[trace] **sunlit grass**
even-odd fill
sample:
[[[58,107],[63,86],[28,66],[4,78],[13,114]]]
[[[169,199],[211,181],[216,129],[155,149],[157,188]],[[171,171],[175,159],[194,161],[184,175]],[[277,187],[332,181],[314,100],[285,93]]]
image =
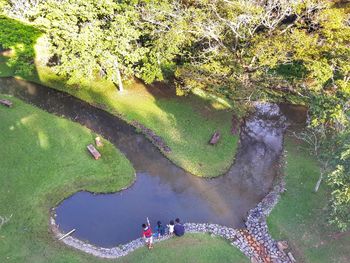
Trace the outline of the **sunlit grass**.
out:
[[[327,207],[330,194],[325,186],[325,182],[322,183],[318,192],[314,193],[314,188],[319,176],[319,167],[316,161],[309,153],[306,147],[289,138],[286,142],[286,146],[287,154],[285,170],[286,176],[286,185],[287,191],[282,196],[281,200],[274,209],[268,219],[269,225],[273,236],[278,239],[285,239],[289,241],[293,252],[299,260],[297,262],[338,263],[344,263],[349,262],[350,254],[350,235],[346,234],[336,239],[332,238],[334,229],[327,225]]]
[[[10,99],[14,104],[13,108],[0,107],[0,143],[1,147],[0,170],[0,215],[9,217],[12,213],[12,219],[0,229],[0,262],[17,263],[44,263],[105,262],[105,260],[99,259],[69,248],[54,240],[49,230],[49,210],[64,198],[79,190],[86,189],[91,191],[102,192],[116,191],[130,184],[134,178],[134,171],[127,159],[112,145],[105,140],[101,150],[102,158],[97,161],[93,160],[86,149],[86,145],[93,142],[96,135],[89,130],[73,122],[52,115],[12,97],[0,94],[0,98]],[[170,240],[160,244],[156,244],[154,250],[150,252],[145,249],[140,249],[128,256],[111,262],[192,262],[204,263],[215,262],[248,262],[241,253],[227,242],[219,238],[214,238],[207,235],[198,234],[196,235],[187,235],[183,238]]]
[[[9,223],[0,229],[0,262],[49,262],[42,252],[47,249],[48,255],[52,252],[48,245],[52,243],[52,239],[48,231],[49,210],[64,198],[80,190],[86,190],[102,192],[116,191],[131,184],[134,179],[134,170],[129,162],[111,143],[104,141],[104,147],[100,149],[103,157],[97,161],[93,160],[86,149],[86,145],[93,142],[95,134],[86,128],[67,120],[57,117],[24,103],[17,99],[0,94],[0,98],[7,98],[14,102],[14,106],[10,109],[0,105],[0,143],[1,147],[0,170],[0,216],[7,216],[13,215]],[[42,259],[34,259],[42,254]]]
[[[138,249],[133,253],[124,258],[121,258],[119,262],[123,263],[134,262],[139,262],[146,263],[150,262],[165,263],[179,262],[192,263],[244,263],[249,261],[240,251],[227,243],[229,242],[217,237],[212,237],[207,234],[186,234],[184,237],[171,239],[155,245],[155,247],[152,251],[148,251],[146,248]]]
[[[198,88],[194,88],[192,91],[192,93],[202,98],[203,99],[208,101],[214,108],[218,110],[231,109],[233,108],[233,106],[232,102],[228,100],[217,96],[218,95],[212,94],[211,94],[203,90]]]
[[[168,158],[178,165],[195,175],[206,177],[213,177],[224,173],[232,163],[236,151],[238,137],[230,134],[232,111],[230,104],[222,99],[200,91],[195,95],[184,97],[168,97],[163,98],[155,97],[151,88],[139,83],[132,83],[123,94],[119,94],[113,83],[102,79],[91,81],[81,78],[72,78],[68,80],[61,76],[57,76],[47,64],[51,55],[46,37],[41,31],[27,24],[2,16],[0,22],[0,32],[3,32],[3,43],[5,48],[11,48],[16,51],[11,59],[11,65],[6,61],[0,61],[0,76],[15,76],[67,92],[98,107],[102,108],[129,121],[137,120],[152,130],[164,139],[165,143],[172,149],[172,153],[164,153]],[[218,129],[222,135],[220,142],[215,146],[208,145],[211,136]],[[25,66],[20,59],[26,59]],[[35,64],[32,72],[33,60]]]
[[[155,97],[152,93],[152,89],[139,82],[132,82],[123,93],[119,93],[113,83],[102,79],[93,81],[84,79],[71,79],[67,82],[64,78],[56,75],[49,67],[45,66],[43,62],[48,60],[47,43],[44,36],[38,40],[36,47],[36,68],[39,78],[25,78],[69,93],[81,99],[122,117],[129,122],[136,120],[155,131],[158,135],[162,137],[168,146],[172,149],[172,153],[164,153],[168,158],[178,165],[195,175],[206,177],[212,177],[224,174],[233,162],[237,146],[238,136],[230,134],[232,114],[231,106],[224,100],[201,93],[201,96],[192,95],[185,97]],[[216,129],[221,132],[221,139],[217,145],[212,146],[207,143]]]

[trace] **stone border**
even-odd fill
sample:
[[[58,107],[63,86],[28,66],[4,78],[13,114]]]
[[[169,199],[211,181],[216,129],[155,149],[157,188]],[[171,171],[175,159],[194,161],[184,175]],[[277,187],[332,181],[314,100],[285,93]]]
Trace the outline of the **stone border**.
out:
[[[166,153],[170,153],[171,152],[171,148],[166,144],[162,137],[158,136],[154,131],[146,127],[146,126],[135,120],[134,120],[129,123],[133,126],[137,129],[138,129],[157,147],[162,151]]]
[[[264,197],[262,201],[253,209],[250,210],[246,222],[246,229],[236,229],[215,224],[203,223],[185,223],[184,225],[187,233],[208,233],[212,235],[221,237],[229,241],[231,245],[235,246],[253,262],[266,263],[264,262],[287,263],[293,262],[285,252],[278,247],[278,242],[273,239],[268,232],[268,227],[266,221],[267,217],[278,202],[281,193],[285,191],[284,182],[281,178],[280,182],[276,184],[272,191]],[[143,239],[139,238],[128,243],[117,247],[109,248],[98,247],[70,236],[61,240],[64,244],[94,256],[102,258],[115,259],[126,255],[137,249],[145,246]],[[59,229],[52,215],[50,221],[51,229],[57,239],[61,238],[64,234]],[[172,237],[167,235],[159,239],[155,239],[155,243],[169,239]]]
[[[296,261],[290,253],[286,254],[285,249],[281,244],[272,238],[268,231],[266,219],[279,200],[280,196],[285,190],[285,183],[283,179],[283,174],[279,173],[274,180],[275,183],[273,188],[262,200],[257,206],[249,211],[245,224],[246,229],[236,229],[215,224],[203,223],[188,223],[184,224],[187,233],[207,233],[212,235],[221,237],[227,240],[255,263],[292,263]],[[105,248],[92,245],[71,236],[69,236],[61,240],[64,244],[97,257],[104,258],[115,259],[126,255],[137,249],[145,246],[143,239],[139,238],[126,244],[111,248]],[[132,122],[131,124],[145,134],[147,138],[163,152],[170,152],[171,150],[164,142],[164,141],[151,130],[137,122]],[[56,238],[61,238],[64,234],[59,229],[52,213],[50,221],[51,228]],[[171,236],[165,236],[159,239],[155,239],[155,243],[171,238]],[[282,152],[279,163],[282,167],[283,162],[282,159],[284,157]]]
[[[146,246],[142,238],[139,238],[128,243],[117,247],[110,248],[106,248],[95,246],[86,242],[80,240],[71,236],[69,236],[60,241],[69,246],[89,254],[93,255],[97,257],[104,258],[115,259],[120,257],[125,256],[130,253],[137,249]],[[241,244],[241,242],[243,246],[243,237],[239,230],[215,224],[199,223],[185,223],[184,225],[187,233],[208,233],[215,236],[219,236],[226,239],[231,240],[237,240],[231,245]],[[55,219],[51,216],[50,222],[52,230],[56,238],[61,238],[65,234],[61,232],[56,224]],[[166,235],[158,239],[154,239],[154,244],[171,238],[174,236]]]
[[[273,239],[269,233],[267,224],[266,219],[267,217],[278,202],[281,194],[285,191],[285,183],[281,178],[279,183],[278,182],[270,193],[266,195],[260,203],[253,209],[249,212],[246,223],[246,228],[247,234],[253,238],[253,241],[249,243],[252,250],[247,256],[254,259],[256,260],[251,262],[266,262],[287,263],[291,263],[293,262],[285,252],[279,247],[278,242]],[[254,243],[262,246],[258,249]]]

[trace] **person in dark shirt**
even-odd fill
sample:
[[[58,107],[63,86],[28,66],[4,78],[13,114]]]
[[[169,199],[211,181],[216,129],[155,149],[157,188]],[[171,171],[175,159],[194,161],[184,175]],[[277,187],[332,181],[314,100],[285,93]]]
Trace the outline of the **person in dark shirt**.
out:
[[[174,230],[174,234],[179,237],[184,235],[185,231],[185,230],[184,226],[180,223],[180,219],[178,218],[176,218],[175,223]]]

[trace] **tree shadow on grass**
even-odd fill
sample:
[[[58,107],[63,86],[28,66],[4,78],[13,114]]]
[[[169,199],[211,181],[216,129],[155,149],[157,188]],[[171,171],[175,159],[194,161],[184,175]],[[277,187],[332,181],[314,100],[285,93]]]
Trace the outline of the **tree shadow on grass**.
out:
[[[0,15],[0,76],[11,76],[16,75],[24,78],[37,79],[38,75],[34,61],[36,55],[34,47],[38,38],[43,34],[40,30],[32,26],[10,18]]]
[[[35,46],[42,32],[34,27],[0,15],[0,43],[3,48],[13,50],[13,55],[3,62],[10,67],[7,76],[17,76],[66,92],[100,108],[108,111],[115,115],[120,115],[129,121],[136,120],[155,131],[157,135],[161,136],[176,154],[177,163],[183,166],[197,166],[192,171],[205,169],[201,165],[205,163],[212,163],[226,155],[230,165],[235,148],[232,139],[229,134],[231,113],[221,111],[214,108],[211,103],[195,96],[185,97],[177,97],[174,88],[158,87],[160,85],[142,85],[142,95],[150,97],[144,102],[135,86],[132,94],[117,95],[115,88],[106,80],[89,81],[80,79],[73,81],[57,75],[46,65],[35,64]],[[207,144],[214,130],[221,130],[224,139],[213,148]],[[209,156],[216,156],[214,160]],[[131,96],[126,99],[122,96]]]

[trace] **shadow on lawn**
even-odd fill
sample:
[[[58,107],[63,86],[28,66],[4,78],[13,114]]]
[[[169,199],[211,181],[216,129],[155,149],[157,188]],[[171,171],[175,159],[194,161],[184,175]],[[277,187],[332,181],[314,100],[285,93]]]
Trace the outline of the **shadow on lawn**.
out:
[[[34,63],[35,53],[34,45],[36,44],[37,40],[42,34],[42,32],[33,26],[25,24],[19,21],[0,15],[0,77],[16,75],[25,78],[38,78],[38,74]]]
[[[35,45],[42,32],[34,27],[0,15],[0,45],[5,49],[13,49],[11,56],[0,62],[0,76],[16,76],[66,92],[100,108],[129,121],[137,120],[163,138],[168,146],[174,150],[171,155],[176,155],[177,164],[196,173],[201,170],[206,170],[203,166],[207,166],[213,170],[210,174],[221,173],[227,170],[233,159],[237,137],[230,134],[232,112],[225,110],[218,110],[213,106],[212,101],[193,95],[185,97],[177,97],[174,86],[169,86],[164,82],[147,85],[141,82],[136,82],[132,84],[129,94],[125,92],[125,98],[117,93],[116,87],[111,82],[101,79],[90,81],[83,79],[68,79],[55,75],[48,65],[35,64],[36,55],[35,50]],[[222,133],[222,140],[214,147],[208,145],[208,141],[216,129]],[[218,163],[219,169],[212,167],[212,163]],[[191,170],[188,166],[194,166]]]
[[[10,18],[0,15],[0,77],[12,76],[16,75],[25,79],[37,82],[42,82],[35,64],[36,53],[34,48],[38,38],[43,34],[40,30],[32,26]],[[190,107],[191,106],[196,113],[200,113],[204,121],[209,119],[216,120],[223,116],[225,120],[228,114],[222,114],[222,111],[215,109],[212,104],[205,100],[195,96],[181,97],[176,96],[175,86],[170,83],[162,82],[156,82],[150,85],[145,85],[141,80],[136,80],[135,86],[143,86],[145,91],[150,95],[157,99],[164,99],[175,100],[175,102],[180,102]],[[100,93],[88,88],[83,83],[82,87],[77,87],[77,84],[71,85],[63,78],[59,77],[58,79],[49,78],[47,84],[51,85],[57,89],[66,90],[60,87],[65,86],[69,89],[71,94],[77,95],[79,89],[83,88],[88,90],[87,95],[93,100],[98,102],[98,106],[104,109],[103,104],[108,105],[103,93]],[[156,101],[157,104],[163,111],[168,113],[176,119],[181,118],[182,112],[177,112],[166,106],[169,104]],[[13,52],[8,52],[9,49]]]

